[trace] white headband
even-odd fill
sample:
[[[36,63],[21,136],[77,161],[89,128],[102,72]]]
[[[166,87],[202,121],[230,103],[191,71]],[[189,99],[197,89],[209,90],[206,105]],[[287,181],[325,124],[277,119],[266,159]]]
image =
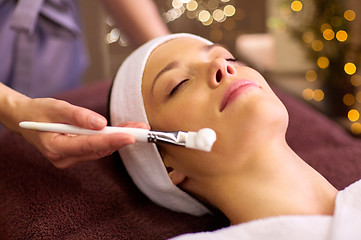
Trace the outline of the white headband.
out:
[[[136,142],[135,144],[124,147],[119,150],[120,155],[125,166],[129,174],[139,189],[148,197],[157,204],[177,212],[182,212],[194,215],[202,215],[210,212],[207,208],[197,200],[173,184],[169,177],[160,155],[155,144]],[[142,94],[142,79],[145,66],[149,56],[153,50],[162,44],[172,39],[181,37],[196,38],[208,44],[213,44],[210,41],[195,35],[183,33],[160,36],[148,42],[137,49],[130,55],[126,58],[120,67],[114,80],[110,97],[110,116],[112,125],[116,126],[124,122],[131,121],[144,122],[149,123],[146,114]]]

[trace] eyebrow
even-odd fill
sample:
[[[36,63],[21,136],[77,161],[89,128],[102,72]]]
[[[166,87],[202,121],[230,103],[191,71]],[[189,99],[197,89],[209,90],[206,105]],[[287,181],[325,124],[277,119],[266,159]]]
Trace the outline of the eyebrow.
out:
[[[160,76],[169,71],[180,66],[180,62],[178,61],[173,61],[169,63],[162,69],[161,69],[155,77],[152,84],[151,89],[152,94],[155,84],[160,77]],[[224,47],[223,45],[216,43],[214,44],[209,44],[203,45],[200,49],[201,51],[208,52],[212,50],[213,48],[218,47]]]
[[[180,65],[178,61],[173,61],[169,63],[160,71],[158,73],[154,79],[152,84],[151,91],[152,93],[153,91],[153,89],[157,80],[158,80],[160,76],[166,72],[171,70],[179,66]]]

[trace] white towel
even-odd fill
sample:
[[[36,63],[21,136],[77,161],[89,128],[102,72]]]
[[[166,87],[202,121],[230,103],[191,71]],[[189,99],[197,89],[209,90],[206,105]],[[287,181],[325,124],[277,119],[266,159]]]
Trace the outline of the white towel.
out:
[[[198,239],[207,240],[254,240],[258,239],[263,240],[267,239],[272,240],[361,240],[361,182],[360,180],[344,190],[339,192],[336,199],[336,204],[334,216],[286,216],[272,217],[253,221],[225,228],[211,232],[205,232],[186,234],[171,239],[173,240],[194,240]]]

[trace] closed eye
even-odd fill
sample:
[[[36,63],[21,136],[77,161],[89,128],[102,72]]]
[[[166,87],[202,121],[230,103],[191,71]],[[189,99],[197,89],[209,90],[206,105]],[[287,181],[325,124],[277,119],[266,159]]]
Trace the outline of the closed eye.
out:
[[[180,90],[189,79],[185,79],[181,81],[180,81],[171,91],[169,95],[170,96],[174,95],[176,92]]]
[[[246,66],[246,64],[242,62],[239,61],[239,59],[233,58],[226,58],[226,61],[231,62],[233,64],[235,64],[239,66]]]
[[[226,61],[234,62],[238,62],[238,59],[234,58],[227,58]]]

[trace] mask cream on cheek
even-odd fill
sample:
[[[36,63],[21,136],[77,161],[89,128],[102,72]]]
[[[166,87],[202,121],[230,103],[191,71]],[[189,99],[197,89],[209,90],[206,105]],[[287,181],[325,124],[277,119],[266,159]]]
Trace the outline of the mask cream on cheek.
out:
[[[201,129],[197,132],[188,132],[187,134],[186,147],[204,151],[210,152],[214,143],[216,140],[216,135],[215,131],[209,128],[204,128],[202,129]]]

